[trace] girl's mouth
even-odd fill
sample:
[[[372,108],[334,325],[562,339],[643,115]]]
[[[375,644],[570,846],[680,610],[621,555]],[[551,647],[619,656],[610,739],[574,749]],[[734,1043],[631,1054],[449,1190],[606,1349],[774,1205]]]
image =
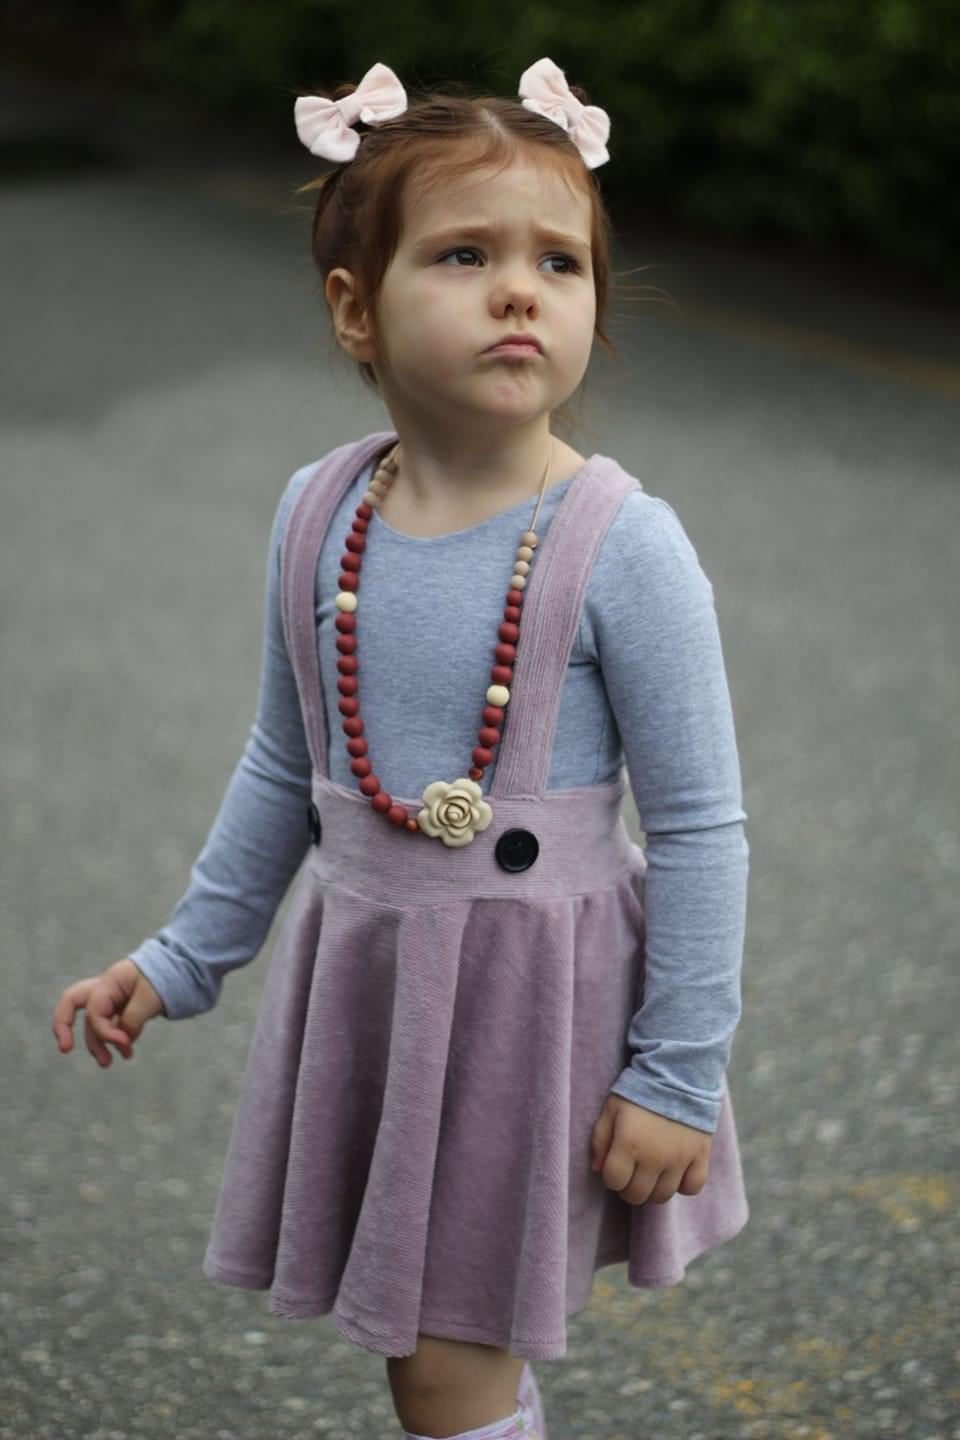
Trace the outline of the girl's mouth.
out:
[[[528,342],[521,343],[507,342],[495,346],[486,353],[508,357],[539,357],[541,353],[536,346]]]

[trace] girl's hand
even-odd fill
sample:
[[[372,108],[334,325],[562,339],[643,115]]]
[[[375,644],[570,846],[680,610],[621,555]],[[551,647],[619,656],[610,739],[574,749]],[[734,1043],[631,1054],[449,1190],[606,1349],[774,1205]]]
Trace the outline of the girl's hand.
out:
[[[161,997],[131,959],[126,958],[117,962],[98,976],[77,981],[62,992],[53,1012],[52,1030],[62,1054],[73,1049],[73,1022],[78,1009],[85,1008],[84,1038],[89,1052],[104,1069],[113,1062],[106,1043],[113,1043],[125,1058],[133,1058],[132,1041],[137,1038],[148,1020],[165,1012]]]
[[[676,1193],[693,1196],[701,1190],[707,1179],[712,1135],[669,1119],[611,1093],[592,1133],[593,1171],[602,1171],[604,1183],[628,1203],[638,1205],[650,1199],[659,1204],[666,1203]]]

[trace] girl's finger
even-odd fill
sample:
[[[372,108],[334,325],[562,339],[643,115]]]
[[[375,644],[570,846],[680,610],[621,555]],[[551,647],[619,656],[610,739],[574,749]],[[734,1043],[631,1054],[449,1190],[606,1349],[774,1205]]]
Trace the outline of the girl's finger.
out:
[[[106,1046],[97,1034],[88,1011],[84,1026],[85,1040],[88,1050],[95,1060],[102,1066],[107,1067],[111,1062]]]
[[[113,1023],[119,1012],[118,1008],[124,1005],[128,997],[122,987],[111,984],[98,986],[89,998],[86,1009],[88,1022],[92,1025],[97,1036],[103,1043],[110,1042],[122,1050],[128,1048],[130,1041],[130,1035]]]
[[[61,1050],[70,1050],[73,1045],[73,1036],[72,1029],[77,1010],[85,1006],[88,996],[96,983],[96,979],[87,979],[75,982],[63,991],[53,1011],[52,1028]]]
[[[130,1034],[113,1022],[109,1027],[105,1027],[103,1033],[104,1039],[115,1045],[120,1052],[125,1058],[129,1058],[132,1053],[132,1044]],[[119,1017],[114,1016],[114,1021]]]
[[[54,1019],[51,1027],[59,1048],[63,1052],[72,1048],[73,1040],[72,1029],[72,1025],[65,1022]]]
[[[93,1017],[93,1023],[99,1037],[106,1043],[114,1044],[120,1049],[125,1049],[130,1047],[130,1037],[126,1032],[101,1018]]]

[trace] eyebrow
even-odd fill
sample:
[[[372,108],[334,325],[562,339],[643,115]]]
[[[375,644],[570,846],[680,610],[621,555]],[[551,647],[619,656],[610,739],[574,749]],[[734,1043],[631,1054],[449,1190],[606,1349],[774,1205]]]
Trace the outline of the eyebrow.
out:
[[[418,250],[430,249],[459,238],[489,239],[503,233],[504,227],[481,224],[465,225],[449,227],[422,238],[417,245]],[[538,237],[545,241],[561,244],[592,253],[592,248],[589,243],[577,237],[552,228],[535,225],[534,230]]]

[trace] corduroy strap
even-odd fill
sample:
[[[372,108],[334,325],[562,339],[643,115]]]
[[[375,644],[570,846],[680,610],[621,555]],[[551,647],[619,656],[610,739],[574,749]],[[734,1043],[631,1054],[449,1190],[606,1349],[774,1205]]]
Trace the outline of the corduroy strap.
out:
[[[398,439],[396,432],[384,430],[332,450],[319,464],[304,484],[288,518],[281,550],[281,589],[284,632],[297,683],[307,740],[314,769],[328,777],[328,736],[318,660],[315,609],[316,570],[323,539],[339,503],[361,470],[378,452],[385,451]]]
[[[604,536],[627,494],[640,485],[615,460],[595,453],[576,476],[552,516],[545,536],[537,550],[523,598],[520,638],[503,732],[489,796],[543,794],[549,775],[554,737],[565,677],[592,568]]]

